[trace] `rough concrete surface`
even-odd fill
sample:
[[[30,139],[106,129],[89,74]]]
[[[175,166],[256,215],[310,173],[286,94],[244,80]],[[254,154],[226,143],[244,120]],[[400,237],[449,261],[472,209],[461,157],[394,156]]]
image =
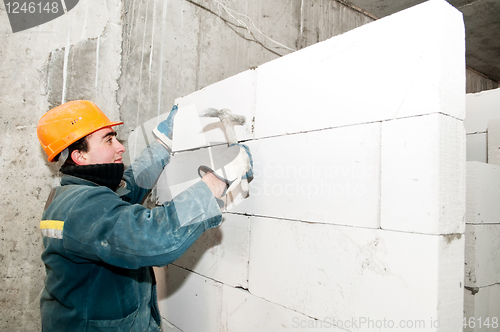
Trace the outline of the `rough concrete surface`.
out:
[[[0,274],[0,331],[40,331],[39,298],[42,289],[45,272],[40,258],[42,243],[39,228],[40,217],[50,188],[57,180],[55,169],[49,165],[37,139],[36,126],[38,119],[52,106],[66,100],[77,98],[90,98],[97,101],[111,118],[118,118],[118,108],[115,95],[120,64],[121,28],[121,2],[111,0],[92,4],[82,1],[69,13],[47,24],[14,34],[9,26],[4,5],[0,4],[0,120],[0,170],[1,178],[0,195],[4,198],[0,201],[1,219],[0,258],[3,267]],[[106,53],[97,58],[95,50],[99,42],[106,43]],[[102,69],[100,75],[96,75],[96,60]],[[67,54],[68,45],[71,51]]]

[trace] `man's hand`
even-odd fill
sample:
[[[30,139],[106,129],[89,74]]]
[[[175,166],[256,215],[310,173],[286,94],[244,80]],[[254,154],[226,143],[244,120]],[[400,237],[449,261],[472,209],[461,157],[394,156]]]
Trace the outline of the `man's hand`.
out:
[[[216,198],[221,198],[227,187],[226,183],[217,177],[211,172],[207,172],[202,178],[201,180],[206,183],[213,194]]]

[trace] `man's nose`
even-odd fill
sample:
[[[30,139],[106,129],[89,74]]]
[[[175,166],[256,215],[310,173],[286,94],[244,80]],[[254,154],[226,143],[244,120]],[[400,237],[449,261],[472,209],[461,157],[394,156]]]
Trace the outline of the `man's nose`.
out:
[[[124,153],[126,149],[125,148],[119,141],[116,141],[117,145],[116,149],[117,153]]]

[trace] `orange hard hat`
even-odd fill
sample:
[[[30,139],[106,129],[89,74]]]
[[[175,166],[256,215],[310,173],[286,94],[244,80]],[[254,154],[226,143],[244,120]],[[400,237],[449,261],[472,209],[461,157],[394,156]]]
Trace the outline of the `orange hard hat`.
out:
[[[81,100],[67,102],[50,110],[43,115],[40,119],[37,126],[37,134],[41,145],[45,152],[48,156],[48,160],[51,161],[68,146],[80,139],[96,131],[106,127],[110,127],[123,124],[123,122],[112,122],[106,116],[95,104],[89,101]]]

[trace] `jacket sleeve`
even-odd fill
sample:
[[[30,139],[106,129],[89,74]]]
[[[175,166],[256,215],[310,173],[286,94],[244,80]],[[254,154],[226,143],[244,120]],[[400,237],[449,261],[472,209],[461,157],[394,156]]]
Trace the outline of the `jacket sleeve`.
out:
[[[151,189],[153,188],[158,178],[161,174],[164,168],[170,162],[170,154],[164,146],[155,140],[150,146],[146,147],[127,169],[124,173],[123,179],[126,184],[126,188],[130,192],[124,196],[124,199],[132,203],[140,203]]]
[[[81,192],[71,204],[70,212],[65,218],[63,233],[63,245],[68,255],[75,261],[101,261],[114,266],[131,269],[135,269],[147,266],[164,266],[178,259],[194,242],[205,230],[219,225],[223,219],[216,201],[207,185],[200,181],[177,196],[173,200],[153,209],[147,209],[138,204],[131,204],[122,200],[114,193],[106,188],[94,187]]]

